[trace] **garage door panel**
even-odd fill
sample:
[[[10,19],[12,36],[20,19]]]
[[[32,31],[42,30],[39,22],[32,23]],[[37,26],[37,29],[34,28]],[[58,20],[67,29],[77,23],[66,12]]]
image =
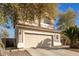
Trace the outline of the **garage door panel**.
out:
[[[49,36],[41,35],[29,34],[25,34],[25,46],[26,48],[37,47],[51,47],[52,43],[52,39],[51,38],[53,37]]]

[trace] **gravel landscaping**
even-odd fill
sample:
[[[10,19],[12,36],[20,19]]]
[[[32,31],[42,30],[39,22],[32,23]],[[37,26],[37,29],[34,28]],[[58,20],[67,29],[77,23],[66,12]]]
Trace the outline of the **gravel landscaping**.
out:
[[[27,50],[17,49],[12,49],[14,50],[10,49],[11,50],[7,49],[9,50],[4,50],[0,51],[0,56],[31,56],[31,55]]]

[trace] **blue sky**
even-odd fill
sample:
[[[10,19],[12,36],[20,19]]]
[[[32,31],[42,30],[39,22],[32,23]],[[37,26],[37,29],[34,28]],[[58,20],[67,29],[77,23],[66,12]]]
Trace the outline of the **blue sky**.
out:
[[[63,4],[65,3],[61,4],[59,4],[59,11],[64,12],[66,12],[68,8],[72,8],[73,10],[77,15],[75,23],[79,28],[79,4],[75,3],[74,4],[72,3]],[[15,33],[15,31],[12,26],[9,30],[8,28],[9,36],[11,38],[12,38],[16,35],[14,35]],[[57,22],[58,21],[55,21],[55,25]],[[11,24],[12,23],[8,24],[11,25]]]

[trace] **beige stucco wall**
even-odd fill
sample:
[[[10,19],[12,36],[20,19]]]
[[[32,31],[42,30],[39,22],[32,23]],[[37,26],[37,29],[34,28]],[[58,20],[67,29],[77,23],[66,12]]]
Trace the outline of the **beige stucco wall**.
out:
[[[25,48],[38,47],[52,47],[52,45],[55,46],[60,46],[61,44],[60,39],[60,35],[61,34],[55,33],[46,32],[34,30],[29,30],[25,29],[27,30],[21,29],[19,29],[18,32],[20,31],[21,32],[18,36],[18,40],[17,47],[20,48]],[[59,37],[58,39],[56,39],[56,35],[58,35]],[[22,41],[23,40],[23,42],[19,42]],[[52,37],[53,37],[53,38],[52,39]]]
[[[53,27],[54,21],[55,20],[50,21],[52,22],[52,25],[44,23],[44,19],[42,17],[40,24],[41,27],[46,28],[53,29],[54,25]],[[22,24],[35,26],[39,26],[38,23],[39,23],[37,19],[36,18],[34,23],[32,23],[21,21],[19,19],[18,23]]]

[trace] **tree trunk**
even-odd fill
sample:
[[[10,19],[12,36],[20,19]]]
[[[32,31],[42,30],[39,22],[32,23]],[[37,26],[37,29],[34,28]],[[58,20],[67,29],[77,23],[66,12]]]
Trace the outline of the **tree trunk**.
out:
[[[74,48],[75,47],[74,44],[75,44],[73,39],[72,41],[71,39],[70,44],[70,48]]]

